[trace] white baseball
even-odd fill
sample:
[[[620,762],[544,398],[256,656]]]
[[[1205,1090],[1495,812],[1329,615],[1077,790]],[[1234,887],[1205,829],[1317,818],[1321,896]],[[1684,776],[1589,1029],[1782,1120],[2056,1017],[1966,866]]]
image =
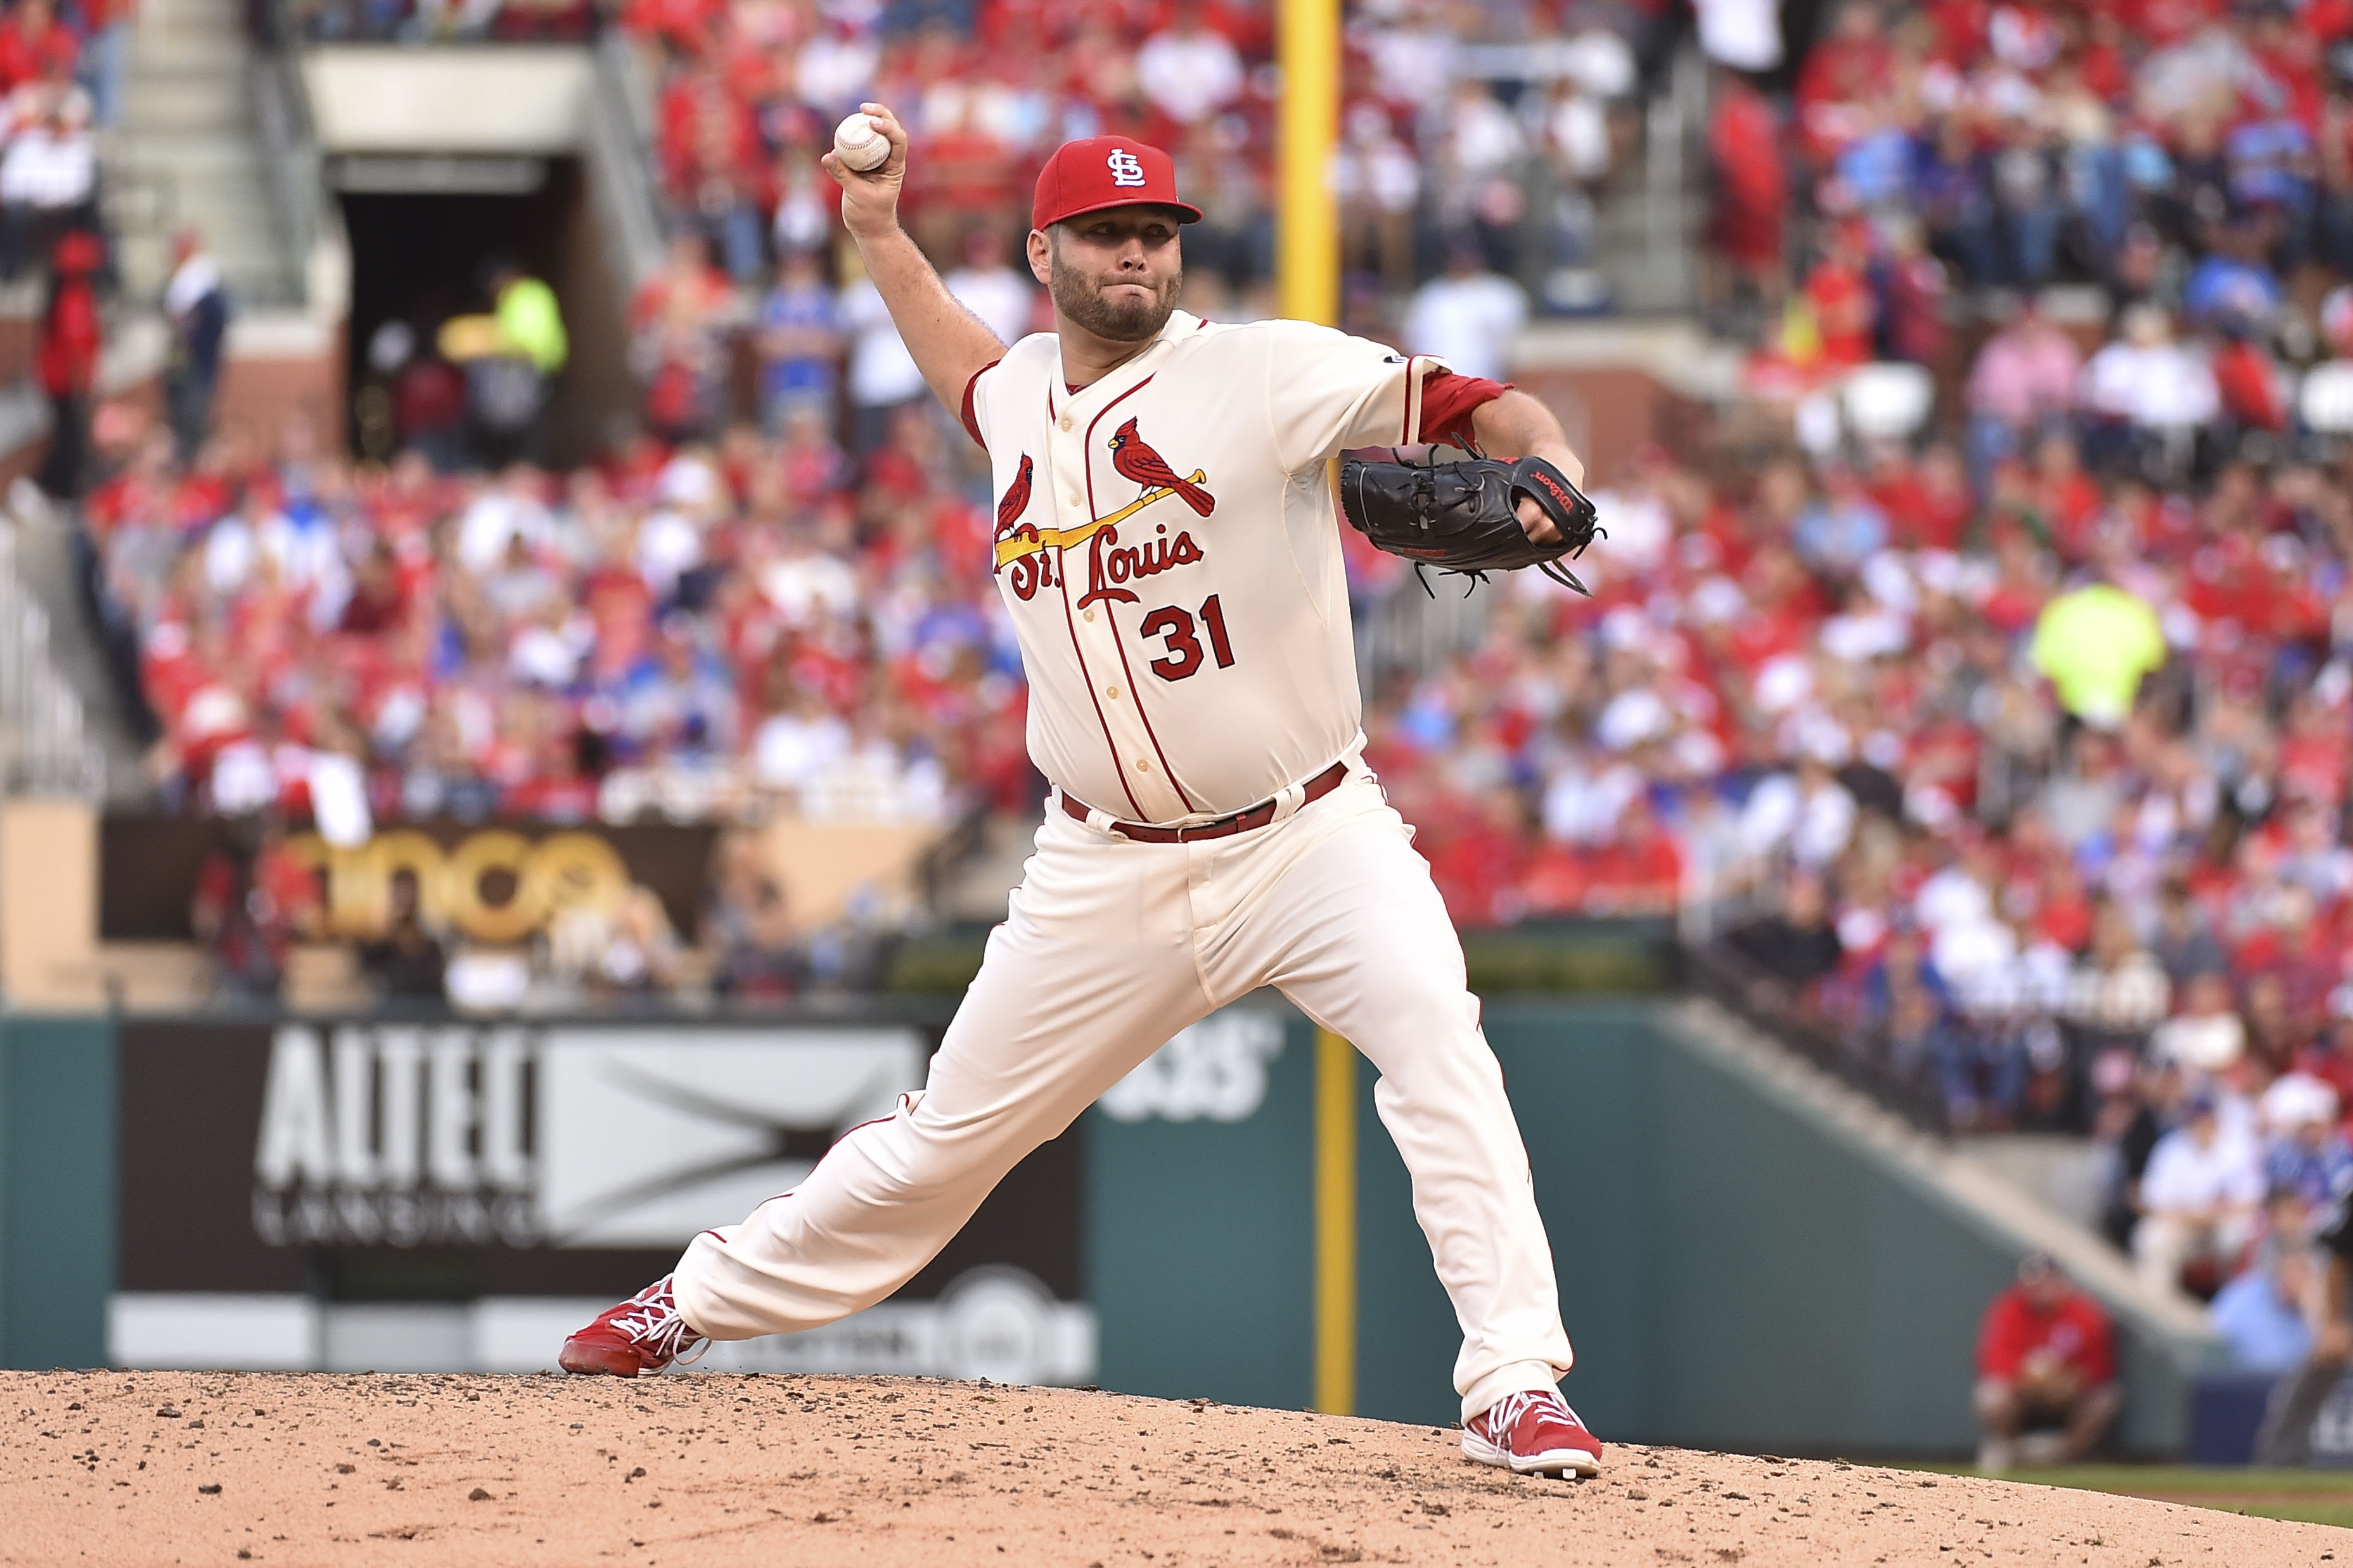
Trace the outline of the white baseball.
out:
[[[835,132],[833,142],[835,152],[847,168],[859,173],[872,172],[886,163],[891,153],[890,142],[866,113],[855,112],[844,119]]]

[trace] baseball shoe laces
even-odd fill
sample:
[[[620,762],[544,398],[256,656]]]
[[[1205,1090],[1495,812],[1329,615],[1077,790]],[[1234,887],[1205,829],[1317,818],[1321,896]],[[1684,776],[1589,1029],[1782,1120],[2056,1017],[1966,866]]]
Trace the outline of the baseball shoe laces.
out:
[[[1462,1445],[1465,1455],[1475,1461],[1509,1468],[1516,1473],[1588,1478],[1599,1474],[1603,1447],[1556,1389],[1512,1392],[1464,1425]]]
[[[582,1374],[638,1375],[694,1362],[706,1351],[712,1341],[691,1330],[676,1304],[672,1277],[668,1276],[607,1311],[565,1341],[557,1359],[564,1371]]]

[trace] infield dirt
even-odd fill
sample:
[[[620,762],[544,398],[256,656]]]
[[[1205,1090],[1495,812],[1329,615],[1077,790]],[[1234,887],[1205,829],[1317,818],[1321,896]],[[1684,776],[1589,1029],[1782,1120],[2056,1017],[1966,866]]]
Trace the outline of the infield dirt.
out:
[[[1611,1445],[1601,1479],[1581,1483],[1517,1479],[1462,1459],[1452,1429],[1072,1391],[905,1379],[685,1374],[634,1382],[533,1377],[100,1373],[4,1373],[7,1462],[0,1468],[0,1563],[11,1564],[386,1564],[507,1568],[507,1564],[840,1565],[1054,1564],[1075,1568],[1230,1564],[1699,1564],[2058,1563],[2115,1568],[2235,1568],[2353,1562],[2353,1532],[2120,1497],[1859,1466]]]

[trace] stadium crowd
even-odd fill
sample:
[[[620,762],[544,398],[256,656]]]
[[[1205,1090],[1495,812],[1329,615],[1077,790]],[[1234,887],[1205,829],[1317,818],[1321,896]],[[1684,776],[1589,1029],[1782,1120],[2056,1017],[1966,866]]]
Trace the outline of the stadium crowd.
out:
[[[2342,816],[2353,764],[2353,465],[2295,420],[2284,367],[2353,346],[2353,295],[2333,295],[2330,159],[2254,153],[2309,107],[2316,146],[2334,117],[2326,7],[2116,24],[2108,11],[1957,5],[1841,10],[1784,106],[1727,73],[1713,145],[1773,154],[1773,179],[1720,165],[1715,240],[1735,280],[1781,308],[1712,452],[1640,454],[1599,495],[1610,537],[1583,562],[1590,602],[1528,578],[1481,589],[1482,634],[1435,668],[1370,660],[1369,752],[1466,926],[1601,913],[1741,924],[1722,942],[1754,995],[1797,1011],[1968,1128],[2094,1128],[2120,1153],[2115,1230],[2163,1268],[2242,1243],[2286,1167],[2344,1157],[2325,1131],[2353,1101],[2353,864]],[[976,800],[1023,811],[1041,788],[1022,755],[1020,672],[987,575],[987,500],[955,427],[931,410],[869,288],[836,277],[814,142],[835,110],[872,91],[909,101],[938,175],[913,209],[959,293],[1009,336],[1036,320],[1037,292],[1008,262],[1004,210],[1031,153],[1062,134],[1125,123],[1174,142],[1208,200],[1187,303],[1209,314],[1251,314],[1264,268],[1263,18],[1240,5],[1087,17],[1060,53],[1036,47],[1046,15],[994,4],[939,16],[682,5],[625,14],[666,59],[662,162],[688,225],[633,310],[648,434],[580,473],[438,469],[417,452],[356,470],[293,426],[268,458],[217,437],[183,466],[160,433],[130,450],[88,509],[111,604],[157,717],[157,780],[192,807],[371,816],[892,815],[934,821]],[[1506,298],[1489,251],[1447,256],[1443,237],[1505,233],[1433,205],[1490,110],[1523,153],[1558,129],[1469,76],[1404,92],[1420,8],[1360,11],[1343,198],[1388,189],[1410,221],[1355,228],[1359,275],[1430,278],[1384,329],[1415,339],[1455,300]],[[1910,355],[1941,374],[1952,417],[1910,439],[1754,437],[1854,366]],[[1424,590],[1404,565],[1347,542],[1362,625]],[[1979,170],[1992,205],[1923,226],[1928,166]],[[2021,159],[2041,159],[2056,214],[2047,244],[2022,217]],[[1234,70],[1150,66],[1178,46]],[[1190,100],[1154,88],[1171,80],[1230,84]],[[2105,141],[2070,137],[2099,103]],[[2087,288],[2118,331],[2087,330]]]
[[[1170,150],[1206,219],[1189,235],[1197,300],[1213,286],[1248,296],[1270,283],[1273,257],[1271,143],[1279,86],[1270,0],[1130,0],[1080,6],[1017,0],[865,0],[852,4],[767,0],[289,0],[293,25],[311,37],[439,39],[579,37],[607,24],[638,47],[655,87],[653,152],[672,209],[703,234],[734,282],[752,289],[792,258],[828,248],[838,192],[815,166],[837,121],[866,99],[893,103],[918,150],[902,212],[934,254],[951,255],[970,227],[1005,225],[1055,144],[1103,132],[1134,133]],[[1598,6],[1535,0],[1464,8],[1425,0],[1376,0],[1347,7],[1348,93],[1344,143],[1335,168],[1349,263],[1366,289],[1397,296],[1440,267],[1453,237],[1473,235],[1497,270],[1532,277],[1583,267],[1590,244],[1593,197],[1639,130],[1633,95],[1672,35],[1661,3]]]
[[[2122,0],[2078,6],[1962,3],[1839,6],[1782,99],[1727,73],[1715,99],[1712,146],[1719,319],[1750,326],[1749,395],[1796,416],[1802,450],[1720,497],[1669,466],[1642,488],[1672,516],[1662,560],[1696,563],[1682,586],[1646,582],[1630,603],[1684,682],[1736,712],[1695,813],[1684,788],[1682,846],[1709,890],[1752,887],[1765,910],[1721,944],[1755,997],[1794,1013],[1858,1061],[1915,1085],[1956,1127],[2090,1129],[2116,1156],[2107,1226],[2152,1279],[2186,1279],[2207,1293],[2236,1271],[2230,1308],[2260,1330],[2311,1224],[2353,1170],[2341,1129],[2353,1101],[2353,859],[2345,821],[2353,754],[2353,468],[2322,393],[2353,356],[2353,14],[2342,6]],[[1908,440],[1862,428],[1852,395],[1892,361],[1929,372],[1945,416]]]

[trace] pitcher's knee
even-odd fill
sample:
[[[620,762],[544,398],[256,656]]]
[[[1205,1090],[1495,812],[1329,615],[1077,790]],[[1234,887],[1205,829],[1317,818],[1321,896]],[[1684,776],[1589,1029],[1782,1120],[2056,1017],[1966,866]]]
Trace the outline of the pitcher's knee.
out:
[[[858,1152],[871,1170],[876,1197],[891,1203],[913,1203],[995,1184],[1032,1149],[1054,1134],[1052,1130],[1034,1129],[1026,1119],[1010,1116],[950,1122],[927,1113],[919,1103],[904,1108],[897,1116],[858,1131]]]

